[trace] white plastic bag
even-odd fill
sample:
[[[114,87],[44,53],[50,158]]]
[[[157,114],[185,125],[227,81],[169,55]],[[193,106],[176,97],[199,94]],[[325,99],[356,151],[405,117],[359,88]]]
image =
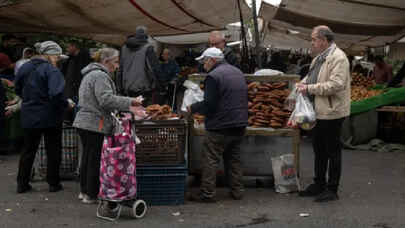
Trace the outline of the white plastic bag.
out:
[[[280,71],[271,69],[262,69],[257,71],[253,74],[256,76],[277,76],[284,75],[284,73]]]
[[[287,193],[294,192],[298,190],[297,175],[296,168],[294,164],[295,155],[291,154],[287,154],[276,157],[271,157],[274,178],[275,182],[275,191],[279,193]]]
[[[316,124],[316,114],[313,107],[312,102],[305,96],[301,93],[298,93],[296,101],[295,108],[290,117],[288,122],[288,126],[293,127],[297,127],[297,126],[304,130],[311,130]]]
[[[191,81],[187,80],[182,84],[187,88],[187,89],[184,94],[183,102],[182,104],[181,111],[186,112],[187,112],[187,107],[195,103],[200,102],[204,100],[204,92],[200,89],[199,85]]]

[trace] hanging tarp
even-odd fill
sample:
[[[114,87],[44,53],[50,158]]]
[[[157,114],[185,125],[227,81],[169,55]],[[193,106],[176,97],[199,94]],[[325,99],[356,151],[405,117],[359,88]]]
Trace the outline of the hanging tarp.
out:
[[[24,32],[48,32],[61,34],[74,35],[102,40],[118,42],[123,40],[126,36],[134,33],[136,26],[141,25],[147,26],[151,35],[158,36],[204,32],[224,28],[228,24],[239,20],[237,1],[233,0],[203,0],[171,0],[161,1],[139,0],[94,0],[90,1],[76,0],[23,0],[13,4],[0,7],[0,32],[9,32],[13,33]],[[243,14],[249,16],[250,12],[246,4],[241,4]]]
[[[283,0],[279,7],[263,2],[260,14],[265,20],[269,22],[269,28],[276,27],[280,29],[286,29],[298,31],[302,38],[309,41],[312,28],[318,25],[328,25],[336,34],[336,41],[341,48],[346,49],[352,49],[358,51],[371,47],[382,46],[396,41],[402,38],[405,34],[405,1],[401,0],[391,0],[387,1],[371,0],[304,0]]]

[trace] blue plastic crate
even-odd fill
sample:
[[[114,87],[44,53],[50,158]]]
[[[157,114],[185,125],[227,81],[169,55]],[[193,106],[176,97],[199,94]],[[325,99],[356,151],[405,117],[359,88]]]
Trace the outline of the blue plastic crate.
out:
[[[184,197],[186,189],[186,179],[188,174],[187,169],[184,165],[180,166],[138,166],[136,172],[137,170],[137,199],[143,199],[149,205],[175,205],[184,204]]]

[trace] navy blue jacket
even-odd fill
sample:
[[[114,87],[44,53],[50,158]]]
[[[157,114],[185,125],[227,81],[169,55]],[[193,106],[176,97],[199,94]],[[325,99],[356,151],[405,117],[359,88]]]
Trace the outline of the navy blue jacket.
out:
[[[237,68],[225,62],[215,65],[208,74],[205,81],[204,101],[196,103],[191,106],[191,113],[199,113],[205,115],[205,125],[206,129],[211,131],[235,128],[245,128],[248,124],[248,96],[247,85],[243,73]]]
[[[23,100],[21,110],[21,123],[23,128],[49,128],[61,126],[63,119],[63,113],[68,104],[63,94],[65,85],[64,78],[59,69],[55,67],[47,61],[43,59],[35,58],[23,65],[16,76],[15,82],[16,92]]]

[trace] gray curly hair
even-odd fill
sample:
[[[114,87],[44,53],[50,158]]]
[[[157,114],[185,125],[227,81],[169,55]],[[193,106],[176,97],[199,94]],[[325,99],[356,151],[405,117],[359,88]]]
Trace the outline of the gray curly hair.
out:
[[[111,48],[101,48],[99,51],[99,59],[98,59],[100,63],[107,61],[119,56],[119,51],[117,49]]]

